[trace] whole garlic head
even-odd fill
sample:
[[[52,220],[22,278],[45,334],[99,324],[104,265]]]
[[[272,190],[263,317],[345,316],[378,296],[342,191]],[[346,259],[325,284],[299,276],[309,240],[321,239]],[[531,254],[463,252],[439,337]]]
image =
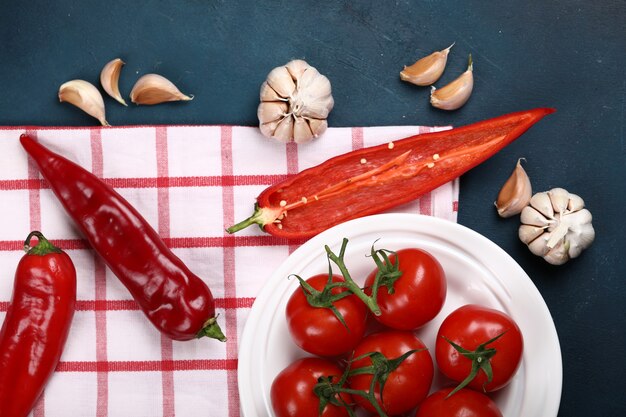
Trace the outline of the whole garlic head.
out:
[[[260,90],[260,104],[257,111],[260,129],[264,136],[286,142],[305,143],[322,134],[327,128],[327,118],[334,105],[330,81],[316,69],[303,60],[293,60],[285,65],[273,69],[268,75]]]
[[[537,193],[530,199],[530,205],[524,208],[521,213],[521,225],[519,229],[519,239],[527,245],[532,253],[543,258],[552,265],[560,265],[580,255],[583,250],[590,246],[596,236],[592,223],[592,215],[584,206],[584,202],[582,198],[561,188],[555,188],[549,191]]]

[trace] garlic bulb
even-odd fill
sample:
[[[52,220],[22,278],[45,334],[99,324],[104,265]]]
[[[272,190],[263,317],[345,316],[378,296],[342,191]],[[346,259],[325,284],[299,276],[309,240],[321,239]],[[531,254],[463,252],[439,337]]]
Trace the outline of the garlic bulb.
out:
[[[443,50],[434,52],[431,54],[420,59],[410,66],[405,66],[403,70],[400,73],[401,80],[420,86],[427,86],[432,84],[438,80],[443,73],[446,65],[448,55],[450,50],[455,45],[453,44]]]
[[[495,204],[498,213],[501,217],[506,218],[518,214],[528,205],[532,195],[532,189],[529,177],[524,169],[521,165],[521,159],[520,157],[513,172],[501,189],[496,200]]]
[[[327,118],[334,105],[334,101],[331,92],[331,84],[327,77],[320,74],[317,69],[311,66],[303,60],[293,60],[285,65],[273,69],[268,75],[260,90],[260,102],[257,112],[260,130],[264,136],[285,142],[305,143],[322,134],[327,128]]]
[[[560,265],[580,255],[583,250],[590,246],[596,236],[592,223],[592,215],[584,206],[584,202],[582,198],[561,188],[555,188],[549,191],[537,193],[530,199],[530,205],[524,208],[521,213],[521,225],[519,229],[519,237],[521,241],[527,244],[532,253],[543,258],[548,262],[554,265]]]

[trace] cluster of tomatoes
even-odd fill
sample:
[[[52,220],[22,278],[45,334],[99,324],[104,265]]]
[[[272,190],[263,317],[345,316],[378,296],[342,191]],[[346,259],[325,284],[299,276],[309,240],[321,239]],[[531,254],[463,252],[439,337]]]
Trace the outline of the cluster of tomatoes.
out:
[[[272,406],[276,417],[326,417],[355,416],[355,409],[382,417],[404,415],[419,417],[457,417],[471,415],[487,417],[503,417],[496,404],[485,394],[507,386],[521,363],[523,341],[520,329],[510,317],[499,311],[477,305],[464,305],[446,317],[438,330],[434,355],[438,370],[455,384],[430,394],[435,370],[432,354],[414,332],[434,318],[441,310],[446,298],[447,283],[444,271],[439,262],[428,252],[412,248],[395,252],[372,249],[372,256],[377,265],[366,279],[363,288],[357,287],[343,263],[346,240],[339,258],[327,249],[330,259],[338,265],[342,275],[317,275],[305,280],[299,277],[301,287],[292,294],[285,309],[291,337],[299,347],[314,356],[296,360],[276,376],[271,388]]]

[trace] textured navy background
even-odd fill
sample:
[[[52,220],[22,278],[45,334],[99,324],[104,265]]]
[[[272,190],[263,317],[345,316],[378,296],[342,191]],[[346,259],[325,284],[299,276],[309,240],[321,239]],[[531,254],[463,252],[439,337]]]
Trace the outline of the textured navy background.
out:
[[[105,97],[110,124],[255,124],[259,87],[269,70],[294,58],[304,58],[330,78],[336,104],[328,122],[333,126],[355,126],[411,124],[458,126],[508,112],[546,105],[559,109],[502,152],[462,177],[459,222],[486,236],[508,251],[530,275],[553,313],[563,352],[564,380],[560,416],[626,416],[626,398],[621,384],[626,373],[626,268],[623,261],[626,158],[624,139],[624,104],[626,92],[626,4],[624,0],[486,1],[240,1],[212,0],[156,1],[45,1],[0,2],[0,125],[91,125],[98,122],[69,105],[57,103],[57,86],[70,79],[81,78],[97,83],[102,65],[118,56],[128,63],[122,71],[120,86],[126,97],[139,75],[155,71],[173,80],[183,92],[195,94],[193,102],[126,108]],[[560,186],[582,196],[593,214],[598,239],[583,256],[562,267],[552,267],[530,253],[517,239],[517,219],[499,220],[491,203],[519,157],[527,158],[526,168],[537,192]],[[451,114],[430,108],[427,89],[399,82],[398,74],[404,64],[455,42],[446,71],[437,85],[443,85],[465,70],[469,52],[475,64],[475,92],[465,107]]]

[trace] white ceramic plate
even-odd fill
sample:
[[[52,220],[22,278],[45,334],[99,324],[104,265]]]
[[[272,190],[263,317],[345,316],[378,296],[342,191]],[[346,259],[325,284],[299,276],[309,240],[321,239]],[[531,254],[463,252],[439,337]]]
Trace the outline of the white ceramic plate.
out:
[[[557,416],[560,401],[562,382],[562,367],[560,347],[555,327],[548,309],[538,290],[520,266],[503,250],[483,236],[461,225],[432,217],[409,214],[383,214],[354,220],[336,226],[311,239],[291,254],[287,260],[276,270],[255,301],[245,326],[240,345],[238,376],[242,414],[246,417],[264,417],[273,416],[270,399],[270,388],[275,375],[296,359],[308,355],[292,342],[286,325],[285,308],[288,298],[298,286],[297,280],[287,278],[291,273],[306,277],[328,271],[324,245],[328,245],[337,254],[343,238],[349,238],[345,260],[353,278],[364,277],[373,269],[373,261],[365,256],[377,239],[376,247],[394,250],[409,247],[417,247],[428,251],[438,259],[444,268],[448,282],[448,292],[445,304],[439,315],[416,333],[433,353],[437,331],[442,321],[450,312],[464,304],[473,303],[480,304],[504,311],[516,321],[521,329],[525,343],[521,367],[510,384],[492,396],[505,417]],[[432,392],[445,383],[444,377],[436,372]]]

